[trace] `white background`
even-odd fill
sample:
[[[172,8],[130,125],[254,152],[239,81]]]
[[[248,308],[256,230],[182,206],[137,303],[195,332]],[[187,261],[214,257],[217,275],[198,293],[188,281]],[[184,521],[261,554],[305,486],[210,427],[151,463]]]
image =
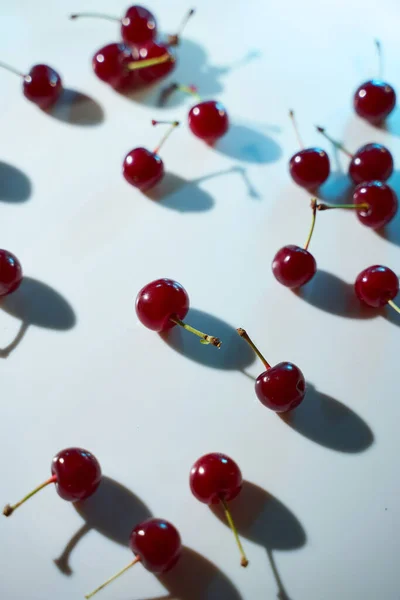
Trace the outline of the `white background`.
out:
[[[104,474],[127,489],[108,480],[83,516],[48,488],[8,520],[0,519],[1,595],[2,600],[78,599],[132,559],[126,541],[135,522],[151,513],[175,522],[187,547],[180,567],[163,582],[139,566],[98,596],[107,600],[141,600],[153,598],[235,600],[357,600],[398,599],[399,516],[398,353],[400,314],[361,318],[350,287],[360,270],[377,262],[398,270],[400,214],[389,227],[386,239],[363,227],[352,213],[320,213],[311,248],[322,272],[305,292],[306,301],[276,283],[269,267],[274,254],[285,243],[303,244],[310,224],[309,196],[289,179],[286,162],[298,147],[286,113],[294,107],[306,145],[320,144],[330,153],[333,172],[324,196],[334,201],[346,187],[347,157],[337,163],[331,148],[312,128],[318,122],[354,150],[370,140],[386,143],[400,162],[400,113],[389,120],[390,135],[363,123],[352,113],[351,98],[357,85],[376,73],[373,37],[383,39],[386,79],[399,87],[399,11],[398,0],[369,1],[235,2],[203,0],[188,26],[173,79],[198,85],[203,96],[224,102],[232,121],[231,131],[214,151],[192,136],[185,125],[175,132],[162,152],[172,193],[155,202],[126,184],[120,172],[124,155],[136,145],[154,147],[163,131],[151,128],[150,119],[162,116],[185,121],[191,98],[178,97],[167,110],[155,107],[156,93],[139,101],[120,96],[94,76],[89,59],[100,46],[118,39],[118,26],[106,21],[68,21],[69,12],[95,10],[123,15],[123,0],[2,1],[0,58],[26,71],[38,61],[52,65],[62,76],[66,86],[91,96],[105,112],[90,103],[72,110],[61,106],[58,119],[43,114],[22,96],[20,82],[11,74],[0,72],[1,179],[0,184],[0,246],[17,254],[28,280],[0,314],[0,346],[7,347],[17,333],[23,317],[30,325],[20,344],[1,362],[0,485],[2,503],[13,502],[49,476],[52,456],[62,448],[80,444],[99,458]],[[248,570],[240,569],[238,554],[228,527],[189,493],[188,478],[191,465],[202,453],[224,451],[238,462],[248,483],[234,509],[250,562]],[[170,277],[184,284],[193,304],[187,320],[224,339],[221,351],[199,345],[190,334],[174,331],[170,345],[138,323],[134,309],[136,292],[157,277]],[[245,326],[272,364],[287,359],[299,365],[312,387],[290,426],[256,401],[252,379],[263,370],[233,330]],[[186,2],[153,0],[151,6],[163,31],[173,32],[188,6]],[[53,563],[85,522],[69,558],[70,577]],[[268,558],[275,560],[281,583],[275,577]],[[400,183],[397,170],[392,185]]]

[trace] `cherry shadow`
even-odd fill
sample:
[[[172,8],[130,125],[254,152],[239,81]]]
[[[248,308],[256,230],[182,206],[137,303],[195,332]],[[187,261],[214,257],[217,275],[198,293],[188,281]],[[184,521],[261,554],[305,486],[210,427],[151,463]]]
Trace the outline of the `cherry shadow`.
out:
[[[232,515],[240,536],[262,546],[266,549],[267,555],[278,590],[278,599],[283,600],[290,600],[274,558],[273,550],[284,551],[290,551],[298,549],[304,546],[306,542],[306,534],[302,525],[295,515],[281,502],[275,497],[260,487],[248,481],[244,481],[242,489],[236,499],[229,503]],[[224,513],[219,505],[214,505],[210,507],[212,511],[223,523],[227,525]]]
[[[209,334],[220,338],[222,343],[220,348],[202,345],[198,337],[177,326],[170,330],[159,334],[162,339],[172,348],[187,358],[208,367],[225,370],[242,370],[252,364],[255,359],[255,354],[248,345],[244,344],[234,328],[226,322],[208,313],[195,309],[190,309],[188,314],[187,321],[192,327]]]
[[[86,94],[72,89],[64,89],[61,96],[53,108],[45,112],[57,120],[66,123],[78,126],[93,126],[101,124],[104,120],[104,111],[100,104],[95,100]]]
[[[272,138],[266,135],[260,131],[247,126],[231,123],[227,134],[212,147],[217,151],[233,159],[256,164],[265,164],[278,161],[282,154],[282,150],[279,144]]]
[[[397,213],[390,223],[383,228],[375,232],[379,237],[396,245],[400,247],[400,208]],[[388,181],[388,183],[393,189],[396,193],[400,204],[400,171],[396,170]]]
[[[68,330],[74,327],[76,320],[76,316],[73,309],[66,299],[55,290],[46,284],[30,277],[24,277],[20,287],[13,293],[3,299],[0,304],[0,308],[9,314],[21,321],[21,326],[14,340],[6,347],[0,351],[0,358],[7,358],[10,354],[20,343],[31,325],[56,330]]]
[[[318,189],[316,194],[319,199],[330,204],[351,204],[355,186],[346,173],[340,171],[336,171],[331,173],[327,181]]]
[[[32,186],[31,181],[25,173],[13,165],[0,161],[0,202],[15,203],[21,203],[26,201],[30,198],[32,191]]]
[[[82,526],[70,539],[59,556],[53,561],[63,574],[70,576],[73,572],[69,562],[73,551],[80,541],[91,531],[96,531],[116,543],[128,547],[130,534],[136,524],[152,516],[148,507],[134,494],[130,490],[111,478],[103,476],[99,487],[95,494],[85,501],[72,504],[84,522]]]
[[[400,110],[398,105],[393,112],[383,124],[374,126],[377,129],[386,132],[392,135],[400,137]]]
[[[348,407],[336,399],[319,391],[311,384],[307,382],[307,395],[299,407],[292,411],[277,415],[290,427],[308,439],[322,446],[340,452],[353,454],[362,452],[368,449],[374,442],[374,436],[372,430],[364,420]]]

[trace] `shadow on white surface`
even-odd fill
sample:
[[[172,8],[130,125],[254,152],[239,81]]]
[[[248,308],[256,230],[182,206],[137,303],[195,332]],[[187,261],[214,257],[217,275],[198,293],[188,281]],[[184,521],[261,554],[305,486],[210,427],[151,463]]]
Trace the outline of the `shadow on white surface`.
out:
[[[378,236],[400,247],[400,208],[392,221],[386,226],[380,230],[375,232]],[[393,176],[389,179],[388,183],[393,189],[395,191],[400,203],[400,171],[394,171]]]
[[[185,321],[195,328],[219,338],[222,343],[219,349],[212,346],[206,346],[201,344],[198,337],[184,330],[179,326],[160,334],[161,338],[176,351],[188,358],[203,365],[213,368],[227,370],[242,370],[252,364],[255,359],[255,354],[248,345],[244,343],[238,335],[236,329],[224,321],[208,313],[195,309],[190,309]]]
[[[339,171],[331,172],[331,173],[327,181],[318,189],[316,194],[319,199],[330,204],[350,204],[352,201],[352,197],[355,187],[347,174]],[[352,214],[353,218],[357,219],[356,215]]]
[[[275,162],[279,160],[282,154],[281,146],[272,138],[266,135],[259,130],[244,125],[236,124],[232,122],[226,135],[217,142],[213,147],[217,151],[231,158],[249,163],[264,164]]]
[[[260,487],[248,481],[244,481],[242,489],[236,499],[229,503],[232,515],[240,536],[248,539],[255,543],[265,547],[278,590],[278,600],[290,600],[277,567],[273,553],[274,550],[287,551],[298,549],[304,546],[306,542],[306,534],[302,525],[295,515],[281,502],[275,497]],[[214,514],[227,525],[224,513],[219,505],[212,505],[211,509]],[[251,556],[247,553],[249,560],[251,569]]]
[[[0,160],[0,202],[15,203],[19,203],[27,201],[31,195],[32,191],[32,185],[30,180],[26,174],[16,167]]]
[[[330,449],[345,453],[359,453],[368,449],[374,443],[374,436],[372,430],[364,420],[348,407],[331,396],[320,392],[311,384],[307,383],[307,392],[304,400],[299,407],[292,411],[278,415],[282,421],[299,433],[312,441]]]
[[[380,126],[376,126],[376,130],[377,129],[382,132],[386,132],[392,135],[400,137],[400,110],[398,104],[393,112],[384,123]]]
[[[101,124],[104,120],[104,111],[100,104],[92,98],[86,94],[72,89],[64,89],[61,96],[53,108],[45,112],[57,120],[74,125],[81,126],[93,126]]]

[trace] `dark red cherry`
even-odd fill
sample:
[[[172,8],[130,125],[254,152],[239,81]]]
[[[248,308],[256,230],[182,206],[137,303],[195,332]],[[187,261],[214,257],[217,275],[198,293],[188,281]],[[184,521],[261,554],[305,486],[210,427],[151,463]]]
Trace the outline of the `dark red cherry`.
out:
[[[154,573],[159,573],[168,571],[174,566],[180,557],[182,548],[180,535],[176,528],[169,522],[163,519],[155,518],[151,518],[136,526],[133,530],[130,537],[130,547],[133,553],[139,557],[145,568]]]
[[[392,175],[394,166],[392,155],[387,148],[380,144],[374,143],[370,143],[361,147],[352,158],[349,168],[349,174],[353,181],[357,184],[375,180],[386,181]]]
[[[177,316],[180,320],[184,319],[189,309],[189,297],[182,285],[175,281],[166,278],[156,280],[143,287],[139,292],[136,299],[136,312],[139,319],[147,328],[159,332],[167,330],[174,327],[175,323],[170,319]]]
[[[152,41],[142,46],[131,49],[135,60],[144,60],[164,58],[168,57],[168,60],[159,64],[144,68],[137,71],[137,75],[142,84],[150,85],[167,76],[176,67],[176,60],[169,47],[164,44]]]
[[[224,106],[219,102],[212,100],[200,102],[190,109],[188,117],[189,126],[193,134],[203,140],[210,144],[214,143],[228,131],[229,125],[229,120],[227,112]]]
[[[373,124],[380,124],[385,120],[394,109],[396,102],[396,93],[392,86],[385,82],[377,79],[373,79],[366,82],[359,86],[354,95],[354,109],[358,115]]]
[[[138,77],[138,71],[129,71],[127,65],[137,60],[132,54],[131,49],[127,46],[121,43],[111,43],[98,50],[93,58],[92,63],[93,69],[95,73],[101,80],[110,85],[115,89],[122,91],[140,87],[141,83]]]
[[[355,290],[356,294],[361,301],[369,306],[377,308],[382,307],[395,298],[399,290],[399,281],[397,276],[392,270],[385,266],[378,265],[374,265],[363,270],[358,276],[355,283]]]
[[[22,78],[23,82],[23,92],[26,98],[32,102],[38,105],[41,109],[46,110],[52,107],[57,101],[61,94],[63,89],[61,79],[57,72],[49,66],[42,64],[34,65],[27,75],[8,65],[1,63],[0,67],[5,69]]]
[[[147,191],[158,183],[164,175],[164,165],[162,159],[156,154],[142,147],[134,149],[128,153],[124,160],[123,167],[123,174],[127,182],[143,191]]]
[[[391,221],[397,212],[398,204],[397,196],[390,186],[380,181],[370,181],[357,186],[353,195],[353,201],[355,205],[360,204],[368,204],[368,208],[357,209],[357,215],[360,221],[365,225],[374,229],[379,229]]]
[[[157,32],[156,21],[152,13],[142,6],[135,5],[128,8],[121,22],[121,35],[124,42],[132,46],[145,44],[151,41],[155,38]]]
[[[310,281],[315,274],[317,269],[317,264],[312,254],[307,250],[295,245],[287,245],[280,249],[275,256],[272,263],[272,270],[275,277],[281,284],[292,289],[300,287]]]
[[[233,500],[239,493],[242,487],[242,474],[237,464],[230,458],[224,454],[220,453],[211,453],[203,456],[196,461],[193,466],[190,473],[190,487],[193,494],[198,500],[209,505],[214,504],[218,504],[222,498],[228,501]]]
[[[5,296],[12,293],[20,286],[23,276],[21,265],[17,257],[7,250],[0,249],[0,297]]]
[[[300,186],[312,191],[315,190],[327,180],[330,172],[330,164],[328,155],[322,148],[315,147],[301,150],[292,156],[289,163],[289,169],[292,179]]]

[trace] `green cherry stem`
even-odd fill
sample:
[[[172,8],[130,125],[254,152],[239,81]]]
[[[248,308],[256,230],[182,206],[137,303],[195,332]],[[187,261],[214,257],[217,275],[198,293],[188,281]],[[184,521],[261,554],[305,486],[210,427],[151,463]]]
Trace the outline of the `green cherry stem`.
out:
[[[249,563],[243,548],[238,532],[227,503],[224,498],[221,497],[220,500],[224,510],[225,516],[234,536],[237,545],[240,553],[241,559],[241,567],[247,567]]]
[[[366,210],[370,208],[370,206],[368,203],[352,204],[343,204],[331,205],[323,203],[319,203],[317,206],[317,210],[322,211],[333,209],[364,209]]]
[[[159,57],[130,62],[125,66],[129,71],[133,71],[154,66],[168,62],[174,62],[175,60],[173,56],[167,53]]]
[[[394,310],[400,314],[400,307],[399,307],[391,300],[389,300],[388,303]]]
[[[292,122],[296,137],[299,145],[301,149],[304,149],[304,145],[301,137],[299,131],[294,111],[290,109],[289,114],[289,116]]]
[[[139,562],[141,561],[140,556],[135,556],[134,560],[132,561],[125,567],[117,573],[111,577],[98,587],[89,594],[85,595],[85,598],[88,600],[116,579],[123,574],[133,566]]]
[[[317,199],[315,198],[311,200],[312,216],[312,220],[310,230],[305,244],[304,247],[305,250],[308,250],[314,230],[315,226],[316,219],[317,205]]]
[[[246,341],[256,354],[262,362],[266,368],[267,370],[271,368],[271,366],[267,361],[253,342],[247,333],[243,328],[237,328],[237,333]]]
[[[316,127],[317,131],[323,135],[332,145],[340,150],[344,153],[351,159],[353,158],[353,154],[350,153],[343,145],[343,144],[334,139],[329,135],[328,135],[323,127],[317,126]]]
[[[174,130],[174,129],[180,125],[180,121],[164,121],[152,120],[152,125],[155,126],[161,124],[168,124],[171,126],[170,127],[166,132],[162,138],[158,145],[154,150],[153,152],[154,154],[158,154],[161,148]]]
[[[167,101],[172,94],[177,91],[190,95],[194,97],[199,101],[202,101],[202,99],[198,92],[197,88],[193,85],[183,85],[176,83],[172,83],[161,91],[159,102],[160,106],[164,106]]]
[[[200,343],[207,345],[212,345],[220,349],[222,343],[220,339],[216,337],[206,334],[192,327],[175,316],[176,317],[170,317],[170,320],[177,325],[199,337],[200,338]]]
[[[19,507],[32,497],[37,493],[50,484],[55,483],[57,479],[56,475],[54,475],[38,486],[18,502],[13,505],[6,505],[3,510],[3,515],[8,517]]]

